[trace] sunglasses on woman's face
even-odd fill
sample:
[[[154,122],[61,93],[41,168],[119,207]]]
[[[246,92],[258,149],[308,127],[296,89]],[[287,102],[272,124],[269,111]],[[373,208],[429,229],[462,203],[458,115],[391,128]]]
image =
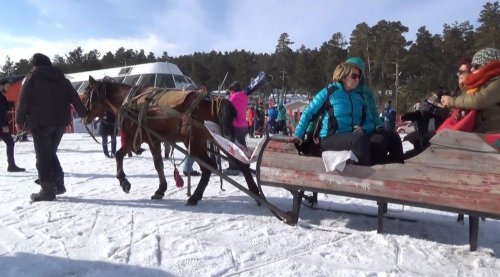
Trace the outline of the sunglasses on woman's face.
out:
[[[457,75],[457,76],[461,76],[461,75],[466,73],[470,73],[470,70],[458,70]]]
[[[352,73],[351,73],[350,77],[353,79],[360,79],[361,75],[360,74]]]

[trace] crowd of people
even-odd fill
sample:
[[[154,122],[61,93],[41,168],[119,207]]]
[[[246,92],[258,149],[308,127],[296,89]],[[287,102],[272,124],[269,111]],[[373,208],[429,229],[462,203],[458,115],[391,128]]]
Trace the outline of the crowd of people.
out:
[[[261,136],[265,133],[292,135],[298,147],[306,141],[316,141],[319,151],[331,151],[351,150],[357,159],[357,164],[366,166],[389,163],[404,163],[402,144],[400,137],[395,131],[396,112],[389,101],[385,104],[381,118],[373,91],[366,83],[365,64],[360,57],[351,57],[334,68],[331,82],[325,87],[319,90],[302,113],[295,112],[291,115],[287,114],[283,99],[275,105],[272,100],[266,108],[260,103],[249,105],[249,98],[247,93],[237,81],[230,84],[228,98],[235,108],[236,115],[232,123],[234,134],[228,138],[246,147],[246,136]],[[40,192],[31,195],[32,201],[50,201],[67,190],[64,185],[64,173],[57,155],[57,150],[65,129],[70,121],[70,110],[72,106],[81,118],[86,112],[81,99],[61,70],[53,66],[49,58],[37,52],[32,58],[32,71],[25,77],[18,100],[15,117],[15,125],[18,132],[30,131],[32,135],[38,174],[37,182],[41,187]],[[441,108],[458,110],[454,117],[463,117],[469,113],[475,114],[470,131],[481,133],[500,133],[500,50],[495,48],[486,48],[476,52],[472,58],[465,58],[459,62],[457,75],[459,96],[441,95],[439,104]],[[0,123],[2,128],[0,136],[6,145],[8,166],[7,172],[21,172],[26,170],[17,166],[14,159],[14,143],[7,119],[7,113],[10,108],[6,95],[10,83],[3,80],[0,84]],[[101,120],[102,145],[104,154],[108,157],[113,157],[116,152],[116,119],[110,111]],[[192,169],[194,159],[187,157],[183,170],[185,176],[196,176],[200,173]],[[230,162],[228,167],[222,173],[229,175],[239,174],[236,165]],[[202,83],[197,90],[207,93],[209,88]],[[111,150],[108,149],[108,136],[111,136]],[[445,128],[455,128],[452,124]]]

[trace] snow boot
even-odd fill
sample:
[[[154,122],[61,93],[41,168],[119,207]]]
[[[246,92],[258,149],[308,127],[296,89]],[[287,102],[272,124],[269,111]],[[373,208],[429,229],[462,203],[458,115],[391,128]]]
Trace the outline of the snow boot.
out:
[[[53,182],[42,182],[41,184],[41,188],[40,192],[31,194],[30,197],[33,202],[44,201],[52,201],[56,199],[55,194],[55,186]]]
[[[56,185],[55,194],[58,195],[64,194],[66,191],[66,189],[64,185],[64,173],[61,172],[60,174],[55,174],[54,177],[56,181],[55,182]],[[36,179],[34,182],[39,185],[40,185],[40,179]]]

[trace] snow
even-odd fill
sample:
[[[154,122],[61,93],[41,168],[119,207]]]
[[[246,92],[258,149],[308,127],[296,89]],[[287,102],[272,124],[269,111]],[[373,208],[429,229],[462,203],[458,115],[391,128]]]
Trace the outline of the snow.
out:
[[[319,209],[302,208],[298,226],[290,226],[276,219],[267,208],[257,206],[254,200],[225,181],[221,191],[219,178],[214,174],[202,200],[196,207],[186,206],[186,188],[176,189],[172,178],[173,164],[165,160],[165,170],[170,185],[163,201],[149,200],[158,183],[150,152],[124,160],[124,167],[133,188],[128,195],[122,192],[115,177],[115,161],[104,157],[100,146],[85,134],[65,134],[61,143],[58,154],[64,169],[67,192],[59,197],[57,201],[30,203],[29,194],[38,191],[39,187],[32,181],[37,178],[32,141],[17,143],[15,148],[17,164],[28,170],[21,173],[7,173],[5,157],[0,160],[0,276],[268,276],[497,276],[500,268],[500,222],[492,219],[480,222],[478,251],[470,253],[468,243],[468,219],[464,224],[456,223],[456,214],[398,205],[390,204],[388,218],[384,220],[384,234],[376,234],[376,217],[355,213],[376,214],[376,202],[359,199],[319,194]],[[291,210],[291,194],[283,189],[264,187],[267,198],[271,203]],[[182,161],[182,155],[176,150],[176,163]],[[0,153],[5,153],[5,144],[0,143]],[[244,185],[243,175],[234,178]],[[193,177],[193,183],[197,182],[199,177]]]

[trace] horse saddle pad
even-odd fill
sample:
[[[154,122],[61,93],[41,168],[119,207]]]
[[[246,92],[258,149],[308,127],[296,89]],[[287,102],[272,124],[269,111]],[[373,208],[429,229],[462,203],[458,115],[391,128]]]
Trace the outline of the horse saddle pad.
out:
[[[186,91],[174,89],[149,88],[148,88],[147,91],[145,91],[137,102],[138,104],[145,101],[145,98],[152,97],[153,101],[149,103],[149,110],[154,109],[161,107],[167,107],[174,108],[182,104],[186,101],[187,97],[193,93],[196,93],[196,91]]]

